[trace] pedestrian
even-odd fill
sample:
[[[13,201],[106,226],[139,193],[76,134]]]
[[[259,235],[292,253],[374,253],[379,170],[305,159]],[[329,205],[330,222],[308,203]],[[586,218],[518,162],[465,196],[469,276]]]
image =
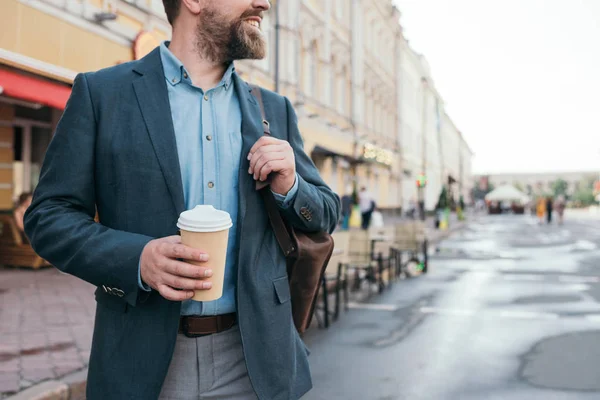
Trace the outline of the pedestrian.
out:
[[[375,208],[375,203],[371,195],[364,186],[361,189],[359,196],[359,203],[361,214],[362,219],[361,220],[361,227],[364,231],[369,229],[372,213]]]
[[[261,90],[272,136],[263,136],[259,103],[234,69],[234,60],[264,58],[266,47],[260,20],[270,8],[269,0],[163,0],[166,14],[173,28],[172,37],[140,60],[76,76],[71,96],[46,155],[32,204],[25,216],[25,229],[37,253],[59,269],[95,285],[97,305],[87,384],[87,399],[298,399],[312,387],[307,350],[293,324],[285,258],[278,245],[263,203],[255,187],[257,181],[269,182],[283,217],[294,227],[307,232],[332,231],[338,222],[339,198],[328,188],[304,150],[294,111],[288,99],[267,90]],[[229,212],[233,225],[229,231],[223,294],[218,300],[203,302],[190,300],[195,291],[211,288],[211,248],[197,250],[181,244],[176,225],[180,213],[202,203]],[[200,267],[184,261],[207,261],[209,267]],[[99,222],[93,222],[97,207]]]
[[[543,197],[539,197],[537,201],[537,205],[536,212],[537,210],[538,223],[542,225],[544,218],[545,213],[546,215],[546,203],[544,198]]]
[[[353,200],[352,191],[352,187],[346,187],[346,193],[342,196],[341,201],[341,211],[342,221],[341,226],[342,230],[349,230],[349,222],[352,211]]]
[[[550,196],[549,195],[546,199],[546,212],[547,222],[549,225],[552,221],[553,205],[553,198]]]
[[[556,205],[556,209],[558,217],[558,221],[559,225],[562,225],[564,221],[564,213],[566,206],[566,201],[564,196],[560,195],[557,199]]]

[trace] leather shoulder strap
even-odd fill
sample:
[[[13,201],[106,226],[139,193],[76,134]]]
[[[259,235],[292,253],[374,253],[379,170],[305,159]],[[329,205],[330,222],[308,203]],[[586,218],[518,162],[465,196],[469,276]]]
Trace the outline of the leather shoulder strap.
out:
[[[275,236],[280,247],[286,257],[295,252],[296,250],[294,243],[291,237],[274,198],[268,186],[260,188],[259,192],[264,202]],[[261,91],[259,87],[251,84],[252,92],[258,102],[261,111],[263,131],[265,135],[271,135],[270,130],[270,125],[266,117]]]
[[[265,135],[271,135],[270,130],[270,125],[267,119],[266,120],[266,115],[264,107],[264,102],[263,104],[261,89],[257,85],[251,84],[250,83],[250,87],[252,88],[251,94],[252,93],[257,100],[261,111],[262,121],[263,130]]]

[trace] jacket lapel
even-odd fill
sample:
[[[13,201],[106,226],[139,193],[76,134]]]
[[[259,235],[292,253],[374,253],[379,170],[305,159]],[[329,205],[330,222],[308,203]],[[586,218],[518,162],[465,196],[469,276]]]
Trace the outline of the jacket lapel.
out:
[[[141,60],[134,70],[141,75],[138,79],[134,80],[133,85],[141,112],[144,120],[157,158],[178,215],[185,210],[184,196],[176,142],[167,90],[159,49],[157,48]]]
[[[238,75],[234,73],[233,78],[239,101],[242,117],[242,124],[241,128],[242,138],[242,151],[240,156],[239,183],[240,215],[240,226],[243,227],[243,222],[246,216],[247,205],[249,198],[258,197],[255,188],[255,182],[251,175],[248,173],[249,163],[247,156],[252,147],[263,134],[261,122],[262,120],[259,106],[255,98],[251,93],[251,89],[248,84],[241,79]]]

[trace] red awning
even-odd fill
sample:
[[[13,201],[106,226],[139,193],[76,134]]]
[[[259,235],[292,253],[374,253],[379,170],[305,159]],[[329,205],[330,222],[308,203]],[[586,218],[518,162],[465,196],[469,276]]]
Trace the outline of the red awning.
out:
[[[1,95],[44,105],[63,110],[71,93],[71,88],[68,86],[42,79],[6,70],[0,69],[0,85],[3,89]]]

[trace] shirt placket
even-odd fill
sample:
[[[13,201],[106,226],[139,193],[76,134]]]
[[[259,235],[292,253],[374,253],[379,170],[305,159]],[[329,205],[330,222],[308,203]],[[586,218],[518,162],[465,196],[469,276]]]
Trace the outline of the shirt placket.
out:
[[[218,209],[219,206],[217,192],[221,189],[217,187],[217,159],[216,154],[214,110],[213,111],[214,101],[214,91],[212,90],[207,92],[203,95],[201,111],[202,127],[202,174],[204,194],[203,204],[211,205]],[[208,315],[217,314],[217,301],[206,303],[203,304],[203,312]]]

